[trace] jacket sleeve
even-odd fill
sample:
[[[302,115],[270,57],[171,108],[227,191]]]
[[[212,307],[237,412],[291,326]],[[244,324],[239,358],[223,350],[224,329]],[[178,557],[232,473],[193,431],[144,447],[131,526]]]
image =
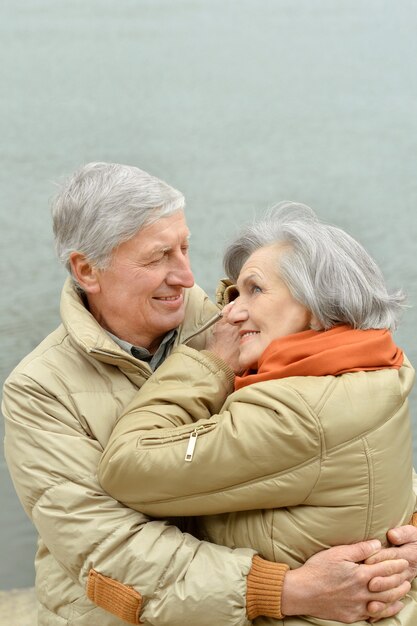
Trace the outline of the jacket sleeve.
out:
[[[242,626],[248,624],[246,613],[246,577],[251,569],[254,551],[242,549],[232,550],[200,541],[163,521],[151,520],[141,513],[131,510],[105,493],[98,482],[96,469],[103,450],[91,432],[84,431],[69,402],[55,396],[23,372],[12,374],[5,386],[3,408],[6,425],[5,450],[7,462],[16,490],[26,512],[33,522],[44,544],[69,577],[83,589],[87,588],[89,598],[99,606],[132,623],[142,622],[160,626],[207,625],[218,624]]]
[[[219,411],[231,387],[230,377],[225,364],[206,353],[199,353],[182,346],[168,359],[146,383],[115,427],[99,466],[99,478],[107,491],[133,508],[143,510],[155,516],[174,515],[200,515],[256,509],[290,506],[305,501],[315,483],[320,465],[321,436],[315,418],[306,406],[304,412],[300,396],[284,385],[280,400],[261,390],[252,388],[249,394],[242,390],[233,395],[225,410]]]

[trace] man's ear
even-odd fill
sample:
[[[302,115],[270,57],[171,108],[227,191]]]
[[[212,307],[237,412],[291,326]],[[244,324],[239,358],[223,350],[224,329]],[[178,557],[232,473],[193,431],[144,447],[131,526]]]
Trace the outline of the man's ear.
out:
[[[85,293],[89,294],[98,293],[100,290],[100,284],[98,278],[98,270],[82,253],[75,251],[70,254],[70,263],[72,274]]]

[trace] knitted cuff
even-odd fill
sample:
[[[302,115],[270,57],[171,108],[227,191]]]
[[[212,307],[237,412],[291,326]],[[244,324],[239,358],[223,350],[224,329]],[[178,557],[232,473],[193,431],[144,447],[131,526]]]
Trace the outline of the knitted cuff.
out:
[[[235,375],[231,367],[220,357],[216,354],[208,350],[201,350],[200,353],[208,359],[215,365],[217,369],[221,370],[225,373],[228,385],[234,386]]]
[[[143,599],[140,593],[134,590],[133,588],[118,581],[105,576],[92,569],[89,572],[87,586],[87,596],[93,603],[116,616],[122,620],[135,625],[141,624],[140,619],[140,615]]]
[[[281,611],[281,600],[284,577],[289,568],[287,564],[268,562],[256,554],[253,558],[251,569],[247,577],[247,592],[246,596],[248,620],[252,620],[259,616],[272,617],[270,618],[281,619],[284,617]]]

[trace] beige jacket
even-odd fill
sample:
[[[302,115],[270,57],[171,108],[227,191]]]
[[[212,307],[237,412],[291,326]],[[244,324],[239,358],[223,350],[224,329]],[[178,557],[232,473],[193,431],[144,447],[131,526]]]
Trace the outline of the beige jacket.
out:
[[[384,544],[386,531],[393,526],[408,523],[415,508],[415,497],[412,486],[412,456],[410,423],[407,401],[414,379],[414,371],[407,360],[401,369],[351,373],[342,376],[298,377],[270,381],[244,387],[228,396],[232,389],[232,376],[226,365],[212,355],[182,346],[177,349],[143,387],[115,428],[100,465],[99,476],[106,489],[119,499],[154,516],[204,514],[201,524],[202,531],[209,540],[231,547],[250,545],[267,559],[286,562],[296,568],[317,551],[330,546],[378,537]],[[417,625],[417,588],[415,583],[403,610],[395,620],[396,625],[411,626]],[[322,624],[328,626],[337,622],[298,617],[275,621],[258,618],[256,624]]]
[[[3,402],[5,421],[5,454],[14,485],[24,508],[38,530],[39,540],[36,561],[36,585],[39,602],[39,626],[121,626],[126,623],[108,611],[114,611],[132,623],[138,623],[139,617],[146,624],[174,626],[221,624],[227,626],[246,624],[246,577],[252,565],[253,550],[234,550],[201,542],[162,521],[151,521],[143,514],[130,510],[106,494],[99,484],[96,474],[97,465],[117,418],[151,373],[147,364],[137,360],[119,348],[88,313],[68,279],[64,287],[61,304],[62,325],[50,335],[27,357],[20,363],[5,383]],[[217,310],[197,286],[187,293],[186,322],[179,330],[178,343],[194,332]],[[194,348],[202,347],[204,336],[194,340]]]

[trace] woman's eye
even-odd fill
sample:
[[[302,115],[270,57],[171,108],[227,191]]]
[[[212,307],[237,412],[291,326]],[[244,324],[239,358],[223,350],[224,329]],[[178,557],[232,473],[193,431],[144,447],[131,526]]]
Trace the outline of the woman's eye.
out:
[[[257,285],[253,285],[251,288],[251,292],[255,294],[257,293],[261,293],[262,291],[262,289]]]

